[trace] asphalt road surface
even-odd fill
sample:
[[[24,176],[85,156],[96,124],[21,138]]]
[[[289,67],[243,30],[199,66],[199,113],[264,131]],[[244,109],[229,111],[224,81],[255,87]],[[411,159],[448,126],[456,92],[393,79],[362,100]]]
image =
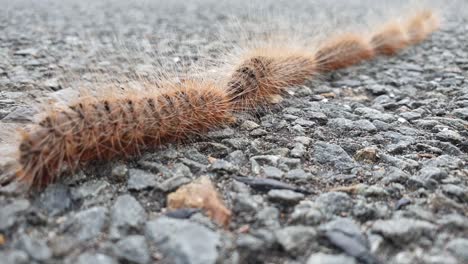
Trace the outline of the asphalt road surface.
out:
[[[468,41],[468,21],[461,3],[444,11],[443,27],[423,43],[407,49],[395,57],[378,59],[327,75],[298,88],[278,106],[260,113],[239,115],[237,124],[181,144],[166,145],[135,159],[94,164],[72,176],[68,175],[43,191],[27,195],[15,193],[9,186],[0,187],[0,263],[290,263],[468,263]],[[277,15],[289,22],[276,22],[286,28],[305,28],[300,32],[307,34],[315,30],[306,23],[318,21],[320,8],[306,1],[266,1],[260,12],[248,4],[221,1],[52,1],[0,0],[0,129],[27,124],[39,110],[35,106],[39,100],[72,94],[82,85],[108,81],[118,76],[147,76],[166,70],[179,71],[183,66],[218,60],[226,49],[237,42],[236,33],[225,37],[222,32],[233,32],[236,22],[252,29]],[[185,211],[177,218],[165,216],[168,193],[204,175],[210,177],[232,214],[231,222],[227,228],[218,227],[202,212]],[[292,186],[293,190],[279,189],[269,182],[253,182],[237,177],[249,177],[255,180],[270,178]],[[353,13],[335,13],[337,25],[347,26],[339,18]]]

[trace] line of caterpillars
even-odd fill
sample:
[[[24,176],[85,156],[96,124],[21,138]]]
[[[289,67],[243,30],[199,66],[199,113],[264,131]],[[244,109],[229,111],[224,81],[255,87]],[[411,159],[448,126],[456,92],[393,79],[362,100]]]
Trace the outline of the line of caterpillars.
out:
[[[65,109],[53,110],[40,122],[24,133],[19,145],[18,166],[15,178],[33,189],[41,188],[58,179],[65,171],[70,172],[91,161],[98,160],[108,160],[112,158],[139,154],[146,149],[168,142],[180,140],[196,134],[202,134],[211,129],[232,123],[234,112],[254,110],[271,102],[273,98],[280,96],[290,87],[303,84],[316,75],[343,68],[373,58],[378,55],[393,55],[408,46],[422,41],[438,27],[438,18],[430,11],[423,11],[403,22],[391,22],[367,38],[360,35],[350,34],[341,35],[326,42],[313,53],[292,51],[286,48],[278,49],[265,48],[252,50],[247,54],[246,59],[234,68],[232,73],[222,85],[207,81],[186,80],[180,83],[167,83],[163,89],[155,94],[143,94],[91,100],[85,99]]]

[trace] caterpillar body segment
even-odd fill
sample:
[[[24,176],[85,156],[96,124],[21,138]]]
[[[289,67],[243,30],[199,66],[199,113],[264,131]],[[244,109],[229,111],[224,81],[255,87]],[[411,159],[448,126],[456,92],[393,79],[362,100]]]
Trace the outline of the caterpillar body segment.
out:
[[[367,39],[357,34],[347,34],[332,39],[320,47],[316,53],[316,59],[318,63],[318,67],[321,72],[326,72],[348,67],[363,61],[371,59],[375,56],[375,51]]]
[[[261,106],[267,105],[274,98],[283,94],[288,87],[303,84],[317,74],[316,61],[312,53],[292,51],[285,49],[257,49],[249,54],[236,66],[226,82],[226,88],[231,97],[236,110],[251,110]]]

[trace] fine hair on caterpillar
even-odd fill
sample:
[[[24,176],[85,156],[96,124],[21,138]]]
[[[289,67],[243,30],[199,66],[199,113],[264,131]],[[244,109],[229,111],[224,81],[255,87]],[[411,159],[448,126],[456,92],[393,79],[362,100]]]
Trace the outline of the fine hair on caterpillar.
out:
[[[315,59],[312,53],[309,54],[304,52],[292,51],[285,49],[272,49],[266,48],[252,50],[240,63],[229,78],[226,84],[227,91],[231,96],[234,103],[234,107],[239,110],[251,110],[270,103],[275,97],[283,94],[287,88],[296,85],[300,85],[315,75],[316,71]]]
[[[424,10],[411,17],[406,23],[407,33],[409,40],[410,44],[416,44],[422,41],[428,37],[428,35],[437,30],[440,25],[439,17],[430,10]]]
[[[416,44],[427,38],[430,34],[438,28],[439,24],[438,16],[429,10],[424,10],[413,15],[404,21],[393,21],[388,23],[374,33],[370,41],[376,53],[389,56],[394,55],[409,45]]]
[[[107,160],[117,156],[139,154],[145,149],[167,142],[179,140],[191,135],[203,133],[212,128],[231,122],[230,104],[226,94],[212,84],[194,81],[188,81],[175,85],[171,85],[162,91],[122,98],[83,101],[71,106],[67,109],[52,111],[28,132],[24,134],[19,147],[19,161],[21,169],[18,173],[19,179],[35,187],[42,187],[56,180],[64,166],[72,170],[81,164],[96,160]]]
[[[318,69],[322,72],[331,71],[351,66],[365,60],[369,60],[375,56],[375,52],[373,48],[366,38],[357,34],[346,34],[344,35],[333,38],[325,43],[319,48],[315,55],[318,63]]]
[[[142,91],[133,91],[127,89],[120,93],[108,93],[103,96],[94,96],[82,97],[66,106],[49,110],[39,122],[33,124],[23,132],[18,147],[16,176],[18,180],[32,187],[42,187],[57,180],[64,171],[75,171],[83,165],[95,160],[105,160],[133,155],[140,155],[143,151],[168,142],[183,140],[193,135],[204,134],[209,130],[233,123],[233,114],[242,111],[255,111],[260,108],[276,103],[289,87],[301,85],[323,73],[351,66],[379,55],[393,55],[409,45],[419,43],[438,27],[437,16],[428,9],[402,20],[395,19],[382,26],[376,26],[363,31],[333,32],[314,41],[297,44],[287,36],[259,41],[253,45],[240,46],[240,51],[233,52],[221,63],[209,66],[215,70],[201,66],[194,71],[187,73],[177,81],[172,78],[157,77],[157,83],[151,82],[151,71],[149,77],[133,76],[133,81],[147,88]],[[202,75],[207,77],[199,78],[198,74],[204,71],[208,73]],[[127,86],[130,82],[121,82],[118,86]]]
[[[418,43],[423,40],[438,27],[438,17],[431,11],[425,10],[415,14],[403,23],[399,21],[392,21],[371,33],[365,34],[348,33],[332,38],[321,46],[316,53],[317,66],[321,73],[351,66],[362,61],[371,59],[378,55],[385,55],[389,56],[394,55],[409,45]]]
[[[254,109],[264,104],[268,104],[276,96],[283,94],[286,89],[291,86],[304,84],[305,82],[321,72],[325,72],[350,66],[365,60],[372,59],[376,54],[393,55],[411,43],[418,43],[407,40],[407,31],[416,29],[414,27],[400,28],[400,24],[391,23],[382,30],[372,33],[368,36],[348,33],[331,39],[322,44],[315,52],[311,52],[286,47],[274,48],[267,46],[263,48],[253,48],[242,54],[240,62],[234,68],[234,73],[228,79],[226,86],[230,94],[234,94],[235,106],[241,109]],[[419,20],[423,25],[420,29],[425,31],[429,28],[433,30],[433,26],[426,27],[425,24],[432,24],[433,14],[425,11],[411,17],[410,21]],[[424,32],[425,37],[431,32]]]

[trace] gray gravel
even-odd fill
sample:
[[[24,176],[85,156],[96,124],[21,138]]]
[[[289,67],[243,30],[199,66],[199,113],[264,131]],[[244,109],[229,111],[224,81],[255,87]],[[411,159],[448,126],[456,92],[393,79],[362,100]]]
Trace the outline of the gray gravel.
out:
[[[467,17],[448,8],[442,30],[420,45],[408,49],[396,57],[378,59],[327,75],[302,87],[295,87],[280,107],[256,114],[239,114],[238,124],[180,144],[171,144],[135,159],[93,165],[48,187],[43,192],[27,195],[14,193],[8,186],[0,188],[0,263],[271,263],[468,263],[468,225],[468,36]],[[248,8],[222,1],[118,1],[0,0],[0,40],[0,133],[10,125],[27,123],[38,109],[32,107],[41,97],[58,98],[75,92],[78,84],[92,82],[96,73],[107,72],[109,76],[150,76],[158,67],[179,68],[181,60],[189,62],[218,57],[218,52],[231,44],[218,36],[220,25],[228,22],[231,12],[243,20]],[[233,214],[231,224],[224,230],[200,212],[194,211],[177,219],[165,216],[167,194],[203,175],[209,175]],[[265,3],[269,11],[287,11],[303,21],[312,21],[313,8],[300,0]],[[255,182],[267,178],[275,180]]]

